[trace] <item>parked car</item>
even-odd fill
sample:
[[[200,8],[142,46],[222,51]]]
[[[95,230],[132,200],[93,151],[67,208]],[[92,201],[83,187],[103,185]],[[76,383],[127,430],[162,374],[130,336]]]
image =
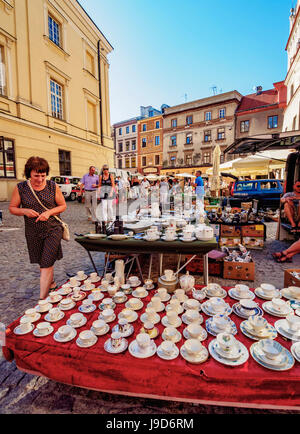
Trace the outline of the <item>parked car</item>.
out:
[[[52,179],[51,180],[55,181],[59,186],[65,198],[73,201],[76,200],[78,193],[79,189],[76,189],[76,188],[80,182],[81,178],[80,177],[70,176],[54,176],[50,178]]]
[[[236,181],[234,185],[233,196],[230,200],[230,205],[236,207],[240,207],[242,202],[249,202],[254,199],[258,200],[258,208],[262,208],[264,209],[268,208],[273,209],[278,209],[280,205],[280,198],[283,192],[283,181],[275,179],[258,179],[254,180],[240,180]]]

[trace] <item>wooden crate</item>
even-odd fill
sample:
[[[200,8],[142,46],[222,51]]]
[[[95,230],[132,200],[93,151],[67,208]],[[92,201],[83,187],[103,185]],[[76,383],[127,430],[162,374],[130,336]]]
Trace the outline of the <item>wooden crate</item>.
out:
[[[204,268],[203,257],[196,257],[190,262],[185,266],[186,270],[193,274],[202,274],[204,270]],[[208,260],[208,264],[209,274],[210,275],[222,276],[223,268],[223,260],[214,260],[209,258]],[[192,255],[186,255],[186,260],[190,259]]]
[[[255,224],[257,225],[252,225],[242,226],[242,236],[245,237],[264,237],[265,231],[264,225],[262,224]]]
[[[231,262],[224,260],[223,269],[223,278],[226,279],[237,280],[254,281],[255,279],[255,263],[253,262],[246,263],[238,262]]]
[[[224,237],[220,236],[219,243],[219,245],[220,247],[225,246],[229,248],[233,248],[238,247],[239,244],[241,244],[241,237]]]
[[[220,235],[222,237],[240,237],[242,233],[242,231],[241,226],[233,225],[229,225],[221,224],[221,228]]]
[[[300,273],[300,269],[286,269],[284,272],[284,287],[295,286],[300,287],[300,279],[298,279],[290,274],[294,271]]]

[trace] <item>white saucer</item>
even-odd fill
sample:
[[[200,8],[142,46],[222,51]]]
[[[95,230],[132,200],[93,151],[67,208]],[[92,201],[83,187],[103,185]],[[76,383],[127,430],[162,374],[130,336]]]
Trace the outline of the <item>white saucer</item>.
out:
[[[208,335],[206,330],[204,328],[201,332],[201,334],[195,338],[193,339],[198,339],[200,341],[204,341],[206,339]],[[189,333],[186,327],[183,331],[183,335],[185,339],[192,339],[192,338]]]
[[[174,339],[170,339],[169,337],[166,337],[164,330],[161,336],[163,340],[170,340],[175,343],[179,342],[182,338],[182,337],[181,333],[177,330],[176,331],[177,333]]]
[[[126,302],[128,299],[128,298],[124,293],[124,295],[121,300],[116,300],[114,296],[112,297],[114,302],[117,304],[121,304]]]
[[[14,333],[17,335],[24,335],[31,332],[35,327],[31,322],[31,325],[30,330],[29,330],[25,332],[23,332],[21,331],[19,326],[18,326],[14,329]]]
[[[140,351],[137,343],[135,339],[134,341],[131,342],[128,348],[131,355],[135,357],[144,359],[152,356],[156,353],[157,348],[156,344],[152,341],[151,342],[147,350],[148,351]]]
[[[72,332],[66,337],[65,338],[61,338],[58,333],[58,332],[55,333],[53,337],[55,341],[63,343],[66,342],[68,342],[75,338],[77,334],[77,331],[73,328]]]
[[[99,301],[103,299],[104,298],[104,294],[100,292],[99,295],[97,292],[97,299],[94,293],[93,291],[91,294],[89,294],[88,298],[94,301]]]
[[[58,306],[60,310],[66,311],[69,310],[73,309],[76,305],[77,304],[73,301],[72,305],[70,302],[70,305],[68,307],[64,307],[60,305]]]
[[[57,290],[58,293],[63,296],[66,295],[70,294],[73,290],[72,287],[71,287],[64,289],[65,288],[61,288]]]
[[[41,313],[45,313],[48,312],[51,308],[52,310],[53,305],[50,303],[49,302],[47,306],[46,304],[44,311],[43,309],[41,312],[40,307],[39,305],[35,306],[35,308],[37,312],[43,314]]]
[[[293,367],[295,361],[292,355],[289,351],[284,348],[283,353],[281,357],[285,357],[285,359],[281,359],[284,362],[280,363],[280,359],[278,361],[278,364],[273,360],[267,358],[264,354],[259,345],[261,341],[259,341],[253,344],[252,344],[250,348],[250,352],[255,361],[266,368],[279,371],[287,370]]]
[[[169,317],[165,316],[161,319],[161,323],[166,327],[172,327],[177,328],[181,326],[182,322],[181,318],[179,316],[177,319],[175,324],[171,324],[168,322],[168,318]]]
[[[286,319],[282,319],[277,321],[274,323],[274,326],[278,333],[286,338],[298,342],[296,341],[300,341],[300,331],[296,332],[290,329],[288,325],[288,321]]]
[[[104,350],[108,352],[113,354],[117,354],[122,352],[126,350],[128,346],[128,341],[124,338],[122,338],[121,343],[117,348],[113,347],[111,343],[111,338],[109,338],[104,344]]]
[[[100,303],[98,307],[100,309],[98,310],[103,310],[109,308],[107,307],[106,307],[102,304],[104,303]],[[116,307],[116,306],[115,302],[112,301],[110,309],[114,310]]]
[[[262,304],[262,309],[266,312],[274,316],[282,318],[285,318],[288,314],[293,313],[293,309],[290,306],[286,305],[286,311],[284,312],[279,311],[275,310],[272,306],[272,302],[270,301],[268,301]]]
[[[61,320],[65,315],[66,314],[62,311],[60,311],[59,316],[55,319],[51,319],[50,316],[49,312],[45,317],[45,320],[49,322],[57,322]]]
[[[62,297],[63,296],[59,294],[58,293],[53,301],[50,297],[49,295],[46,300],[49,302],[47,303],[57,303],[61,301]]]
[[[83,313],[90,313],[96,310],[96,305],[92,304],[91,306],[87,308],[82,305],[79,306],[78,310]]]
[[[298,300],[299,302],[300,298],[296,297],[289,293],[288,288],[284,288],[280,291],[281,293],[281,295],[285,298],[289,300]]]
[[[89,343],[83,343],[81,339],[80,338],[80,337],[77,338],[76,343],[79,347],[83,348],[87,348],[92,346],[96,344],[98,340],[97,336],[93,337]]]
[[[228,295],[232,298],[239,301],[239,300],[244,299],[248,299],[253,300],[255,298],[255,294],[249,290],[247,293],[247,296],[243,295],[243,296],[238,295],[235,291],[235,288],[232,288],[228,290]]]
[[[92,285],[88,288],[85,287],[85,285],[82,285],[80,288],[81,290],[86,291],[90,291],[94,289],[95,289],[95,285],[94,284],[90,284]]]
[[[136,290],[132,292],[132,296],[136,297],[137,298],[144,298],[148,296],[149,294],[147,290],[144,290],[146,291],[142,294],[144,295],[138,295],[137,291]]]
[[[149,319],[147,313],[143,313],[140,317],[140,319],[143,323],[147,321],[149,321],[154,325],[160,322],[160,316],[157,314],[155,314],[154,319]]]
[[[111,323],[112,322],[116,319],[116,315],[115,313],[108,319],[104,319],[104,316],[103,318],[102,314],[101,312],[98,318],[99,319],[103,320],[107,323]]]
[[[177,241],[178,239],[178,237],[173,237],[175,238],[169,239],[167,240],[165,236],[163,236],[160,238],[164,241],[168,242]]]
[[[129,282],[125,282],[129,284],[130,284],[131,287],[135,288],[141,285],[142,282],[139,280],[138,280],[137,284],[132,284],[128,281]]]
[[[159,345],[156,351],[156,354],[161,358],[165,360],[172,360],[178,357],[179,353],[179,350],[177,346],[175,345],[174,350],[171,354],[167,354],[161,349],[161,345],[160,347]]]
[[[267,338],[272,339],[276,339],[277,335],[276,329],[270,324],[268,323],[266,327],[258,332],[254,330],[248,320],[245,320],[241,322],[240,327],[241,330],[244,335],[254,340],[266,339]]]
[[[161,238],[159,236],[154,238],[149,239],[146,235],[145,237],[144,235],[143,240],[150,242],[159,240]]]
[[[183,307],[184,310],[189,310],[189,309],[193,310],[192,308],[187,307],[186,304],[186,302],[184,302],[182,307]],[[199,302],[199,306],[195,309],[194,309],[195,310],[199,311],[200,313],[201,309],[201,305]]]
[[[161,301],[160,306],[158,309],[153,307],[152,301],[151,303],[150,301],[147,305],[148,308],[152,308],[158,313],[163,312],[165,308],[165,306]]]
[[[141,309],[144,305],[144,304],[139,298],[139,302],[141,302],[136,306],[138,307],[133,308],[131,305],[131,303],[130,305],[128,300],[125,304],[125,306],[126,308],[136,311]]]
[[[130,336],[134,333],[134,329],[133,325],[130,324],[130,326],[126,332],[120,332],[122,337],[125,338]],[[116,325],[112,328],[112,332],[119,332],[119,329],[118,324]]]
[[[80,281],[80,282],[85,280],[89,277],[85,274],[81,277],[80,277],[77,275],[73,276],[76,280]]]
[[[161,302],[167,302],[171,299],[171,295],[169,294],[168,293],[164,299],[161,299]],[[159,297],[159,295],[156,291],[155,295]]]
[[[180,303],[184,303],[190,298],[186,295],[184,295],[184,300],[182,301],[180,301]],[[174,293],[171,298],[174,299],[178,299],[176,295]]]
[[[208,302],[205,302],[201,304],[201,308],[204,313],[209,316],[219,315],[218,314],[229,316],[232,312],[232,309],[227,302],[226,304],[225,302],[224,310],[222,311],[213,311],[208,308],[209,304],[205,304]]]
[[[91,282],[92,283],[96,283],[101,280],[101,277],[99,276],[95,278],[90,278],[92,277],[89,278]]]
[[[110,327],[107,323],[104,328],[101,332],[97,332],[94,328],[93,325],[90,330],[97,336],[101,336],[106,334],[110,329]]]
[[[197,289],[193,289],[192,292],[192,297],[197,300],[200,301],[202,301],[205,297],[206,299],[206,293],[205,289],[203,292],[203,289],[199,290]]]
[[[298,342],[294,343],[291,347],[290,350],[294,358],[300,363],[300,342]]]
[[[210,342],[208,347],[210,355],[216,360],[221,363],[226,365],[233,366],[238,366],[244,363],[248,360],[249,356],[249,353],[246,347],[240,342],[239,341],[239,345],[240,351],[241,349],[240,356],[236,359],[229,359],[224,357],[219,353],[218,352],[216,348],[217,340],[215,339]]]
[[[187,325],[192,324],[190,323],[201,324],[203,323],[203,317],[200,313],[199,319],[195,321],[190,321],[186,318],[186,314],[183,314],[181,318],[182,318],[182,322]]]
[[[221,293],[217,294],[218,295],[210,293],[209,294],[208,290],[205,290],[206,296],[208,298],[216,297],[224,299],[227,295],[227,291],[222,288],[221,289]]]
[[[271,300],[274,298],[281,298],[282,296],[279,290],[277,289],[276,288],[273,292],[272,290],[272,295],[264,293],[263,289],[259,287],[254,290],[254,291],[257,296],[258,297],[265,300]]]
[[[66,322],[66,324],[71,326],[73,328],[79,328],[86,324],[87,322],[87,318],[85,317],[83,317],[80,323],[76,325],[74,325],[72,321],[71,322],[70,317]]]
[[[145,290],[149,291],[155,288],[155,285],[153,284],[147,288],[145,284],[143,286]]]
[[[45,334],[40,334],[37,328],[35,328],[33,332],[34,336],[39,337],[44,337],[49,335],[54,331],[54,327],[52,326],[51,325],[49,331]]]
[[[192,242],[196,240],[197,238],[196,237],[192,237],[188,239],[182,238],[184,237],[179,237],[179,239],[183,242]]]
[[[230,318],[225,315],[226,319],[227,317],[228,324],[224,329],[220,329],[217,327],[216,326],[213,320],[213,317],[208,318],[205,323],[206,327],[206,329],[211,335],[216,336],[220,333],[226,332],[234,335],[237,334],[237,328],[235,324]]]
[[[41,318],[41,314],[37,312],[36,312],[33,318],[30,315],[30,319],[31,323],[33,323],[37,321]],[[29,316],[25,314],[25,315],[22,316],[23,319],[23,317],[27,317]]]
[[[208,351],[205,347],[200,353],[193,355],[188,354],[185,348],[184,344],[183,344],[180,349],[180,353],[183,358],[187,361],[191,363],[195,363],[195,364],[204,362],[208,359],[209,355]]]
[[[118,319],[127,319],[128,322],[131,323],[137,320],[138,316],[137,312],[132,310],[132,314],[129,318],[124,316],[121,311],[118,315]]]

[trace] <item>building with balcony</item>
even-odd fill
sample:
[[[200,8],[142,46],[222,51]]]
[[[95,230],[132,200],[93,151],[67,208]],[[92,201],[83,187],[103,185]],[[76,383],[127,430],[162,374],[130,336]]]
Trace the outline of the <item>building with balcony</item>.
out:
[[[50,166],[50,175],[69,175],[80,176],[87,172],[89,165],[100,167],[105,163],[113,165],[114,149],[110,130],[109,79],[109,65],[107,57],[113,48],[101,31],[77,0],[0,0],[0,200],[8,200],[16,183],[23,179],[24,164],[30,156],[35,155],[46,158]]]
[[[184,171],[193,174],[199,169],[205,173],[206,169],[212,165],[213,150],[218,143],[221,150],[221,162],[225,161],[223,152],[228,145],[234,141],[234,133],[235,111],[243,96],[235,90],[230,92],[220,94],[171,107],[165,109],[163,116],[163,163],[162,172],[171,175]]]
[[[287,74],[285,78],[285,85],[287,88],[287,105],[284,114],[283,126],[282,131],[291,131],[300,130],[300,0],[298,0],[295,8],[291,9],[290,20],[290,28],[289,37],[285,48],[287,52]]]

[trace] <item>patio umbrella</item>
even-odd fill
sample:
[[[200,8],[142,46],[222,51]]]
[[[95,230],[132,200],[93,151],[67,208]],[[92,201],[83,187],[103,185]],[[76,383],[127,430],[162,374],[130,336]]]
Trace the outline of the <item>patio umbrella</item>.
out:
[[[191,178],[195,178],[196,176],[189,173],[179,173],[181,174],[176,174],[176,177]]]
[[[219,145],[216,145],[216,146],[213,152],[213,173],[211,181],[211,185],[210,190],[218,192],[220,189],[220,155],[221,153]]]
[[[157,180],[158,178],[158,176],[154,174],[149,174],[151,175],[146,176],[147,179],[151,181]]]

